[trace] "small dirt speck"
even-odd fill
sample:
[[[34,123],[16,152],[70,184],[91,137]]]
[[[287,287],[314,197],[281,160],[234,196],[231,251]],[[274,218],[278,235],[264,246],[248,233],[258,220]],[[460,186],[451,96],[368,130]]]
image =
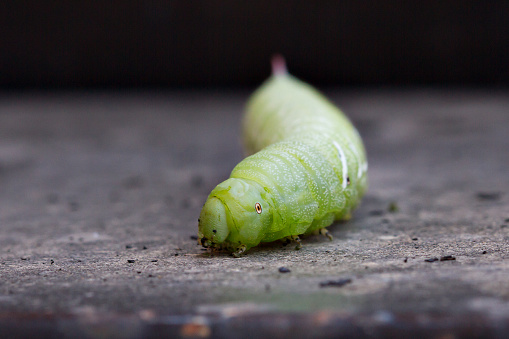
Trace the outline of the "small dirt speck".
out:
[[[487,251],[485,250],[481,253],[483,254],[487,254]]]
[[[405,258],[404,261],[404,263],[407,263],[408,262],[408,258]]]
[[[159,261],[155,259],[156,260],[151,260],[151,262],[155,262],[154,263]]]
[[[411,239],[414,241],[417,241],[418,239],[419,238],[415,237]]]
[[[130,249],[134,246],[130,245],[126,245],[125,247],[126,249]]]
[[[128,259],[127,262],[130,263],[135,263],[135,260],[133,259]]]
[[[500,192],[478,192],[476,195],[476,196],[479,200],[486,201],[492,201],[499,200],[501,196]]]
[[[430,258],[423,260],[426,262],[434,262],[439,260],[438,258],[434,257],[435,258]]]
[[[196,235],[191,235],[190,238],[192,240],[196,240],[194,241],[198,240],[198,236]]]
[[[352,283],[352,279],[348,278],[344,279],[334,280],[332,280],[320,282],[320,287],[341,287],[346,285],[350,283]]]
[[[448,256],[442,256],[440,259],[440,261],[447,261],[456,260],[456,258],[455,257],[451,255],[446,255]]]
[[[369,215],[372,216],[381,216],[385,213],[384,212],[383,210],[373,210],[369,212]]]
[[[290,273],[291,271],[291,270],[285,267],[280,267],[279,270],[280,273]]]

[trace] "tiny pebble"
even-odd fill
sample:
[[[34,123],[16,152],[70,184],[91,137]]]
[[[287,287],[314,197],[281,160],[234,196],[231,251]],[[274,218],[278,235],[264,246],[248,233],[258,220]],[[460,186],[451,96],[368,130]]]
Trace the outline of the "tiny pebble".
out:
[[[456,258],[451,255],[446,255],[448,256],[442,256],[440,259],[440,261],[445,261],[456,260]]]
[[[127,262],[130,263],[135,263],[135,260],[132,259],[128,259]]]
[[[425,262],[434,262],[439,260],[439,259],[435,257],[436,258],[433,258],[425,259]]]
[[[476,195],[479,200],[496,200],[500,199],[500,192],[480,192]]]
[[[320,283],[320,287],[331,287],[329,286],[336,287],[341,287],[352,282],[352,280],[348,278],[346,279],[332,280],[321,282]]]
[[[280,273],[287,273],[291,272],[291,270],[285,267],[280,267],[279,270]]]

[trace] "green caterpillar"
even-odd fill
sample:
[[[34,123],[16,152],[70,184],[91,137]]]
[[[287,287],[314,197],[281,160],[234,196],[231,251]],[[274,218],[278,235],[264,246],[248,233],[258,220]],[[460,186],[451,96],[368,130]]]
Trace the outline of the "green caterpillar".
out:
[[[275,57],[272,62],[273,74],[252,96],[248,102],[243,123],[243,139],[246,151],[251,155],[239,163],[232,171],[229,179],[221,183],[213,189],[203,207],[199,220],[198,241],[203,247],[227,250],[238,256],[261,242],[270,242],[280,239],[289,239],[297,242],[297,248],[301,248],[299,236],[318,232],[331,238],[325,228],[337,220],[348,219],[367,188],[367,161],[364,146],[356,129],[341,111],[312,87],[287,73],[282,57]]]

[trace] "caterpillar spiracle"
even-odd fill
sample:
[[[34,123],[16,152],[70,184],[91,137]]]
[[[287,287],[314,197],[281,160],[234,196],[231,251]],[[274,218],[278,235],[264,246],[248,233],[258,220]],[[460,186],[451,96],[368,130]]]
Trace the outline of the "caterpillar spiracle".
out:
[[[299,236],[314,233],[321,233],[331,238],[325,228],[337,220],[348,219],[367,189],[367,158],[361,138],[354,126],[341,111],[314,88],[288,74],[283,57],[277,56],[272,59],[272,75],[249,99],[243,121],[243,140],[245,149],[249,155],[231,171],[230,178],[216,186],[207,198],[199,218],[198,243],[207,248],[227,250],[238,256],[262,242],[270,242],[280,239],[297,241],[297,249],[301,247]]]

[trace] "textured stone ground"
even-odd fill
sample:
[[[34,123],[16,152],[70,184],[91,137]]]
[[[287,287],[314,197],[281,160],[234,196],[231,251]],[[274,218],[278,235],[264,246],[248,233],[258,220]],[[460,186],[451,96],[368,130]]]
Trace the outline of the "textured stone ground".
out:
[[[197,217],[209,191],[242,159],[238,126],[247,92],[9,93],[0,94],[0,335],[149,337],[164,334],[205,337],[237,337],[249,332],[254,338],[270,335],[315,336],[413,334],[504,337],[509,328],[509,96],[503,91],[443,90],[399,91],[329,91],[329,95],[353,119],[365,141],[368,150],[370,190],[351,221],[329,227],[334,241],[318,236],[305,238],[300,252],[280,243],[266,244],[237,259],[224,254],[210,254],[196,245]],[[279,273],[280,266],[290,269],[290,273]],[[329,281],[344,282],[332,287]]]

